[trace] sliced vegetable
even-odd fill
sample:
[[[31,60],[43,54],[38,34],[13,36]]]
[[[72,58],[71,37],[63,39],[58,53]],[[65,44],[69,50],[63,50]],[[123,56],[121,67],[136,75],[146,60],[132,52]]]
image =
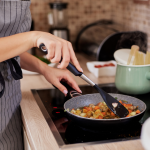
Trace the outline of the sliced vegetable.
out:
[[[94,109],[96,110],[100,108],[99,106],[95,106]]]
[[[129,111],[129,115],[132,111],[132,110],[127,110]]]
[[[140,112],[140,110],[136,110],[136,114],[139,114]]]
[[[101,116],[99,116],[98,119],[103,119],[103,117]]]
[[[89,104],[89,106],[84,106],[86,107],[79,108],[75,110],[74,107],[71,111],[71,113],[72,113],[79,116],[84,117],[95,119],[115,119],[120,118],[113,113],[107,106],[105,102],[100,102],[96,105],[92,104]],[[133,104],[124,103],[124,100],[119,100],[120,103],[128,109],[129,113],[126,117],[134,116],[135,115],[140,113],[140,110],[138,110],[138,106],[133,106]],[[111,104],[115,107],[117,107],[118,103],[113,103]]]
[[[88,115],[85,113],[81,113],[80,116],[82,117],[86,117]]]
[[[112,112],[111,111],[111,116],[115,116],[116,115]]]
[[[119,102],[122,104],[122,103],[121,99]]]
[[[132,116],[136,115],[136,112],[131,112],[130,115]]]
[[[104,117],[106,114],[106,112],[101,112]]]
[[[92,117],[93,114],[92,111],[88,111],[87,114],[87,115],[88,118]]]
[[[89,111],[87,109],[83,109],[83,113],[87,113]]]

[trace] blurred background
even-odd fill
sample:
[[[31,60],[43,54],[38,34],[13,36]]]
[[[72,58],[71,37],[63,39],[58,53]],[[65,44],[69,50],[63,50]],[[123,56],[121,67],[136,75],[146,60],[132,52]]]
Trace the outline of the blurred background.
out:
[[[97,45],[99,47],[103,40],[107,38],[108,36],[113,34],[117,32],[136,31],[140,31],[144,33],[148,36],[147,43],[147,49],[150,50],[150,36],[149,38],[150,32],[150,9],[149,0],[145,1],[143,3],[137,0],[63,0],[59,1],[55,0],[31,0],[31,11],[33,22],[32,26],[32,30],[51,32],[52,33],[67,39],[67,40],[71,41],[74,47],[75,51],[79,52],[82,47],[80,43],[84,43],[84,47],[87,44],[90,50],[89,51],[97,51],[95,46]],[[36,49],[32,49],[31,52],[36,55],[43,55],[40,51]],[[96,45],[88,45],[94,42],[90,40],[94,38]],[[55,5],[55,3],[64,3],[60,6]],[[97,24],[100,27],[96,28]],[[84,42],[88,40],[90,42]],[[61,32],[60,34],[56,32]],[[92,50],[91,49],[92,46]]]

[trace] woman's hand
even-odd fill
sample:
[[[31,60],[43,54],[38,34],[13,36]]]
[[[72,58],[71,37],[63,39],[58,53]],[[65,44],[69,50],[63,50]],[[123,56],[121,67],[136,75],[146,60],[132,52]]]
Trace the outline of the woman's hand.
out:
[[[80,93],[82,93],[80,89],[75,81],[68,70],[65,69],[65,70],[54,68],[47,66],[46,67],[45,65],[43,74],[44,76],[47,80],[49,82],[55,86],[62,92],[63,92],[65,96],[66,96],[68,92],[65,86],[64,86],[59,82],[62,80],[64,81],[74,89]]]
[[[47,59],[48,59],[53,63],[59,63],[62,57],[62,61],[61,63],[58,67],[62,69],[65,69],[68,65],[70,61],[71,61],[78,70],[78,71],[83,72],[82,68],[80,66],[78,61],[76,57],[71,43],[67,41],[53,35],[49,33],[44,32],[40,32],[36,31],[36,40],[34,44],[35,47],[39,47],[41,43],[42,43],[46,46],[48,50]]]

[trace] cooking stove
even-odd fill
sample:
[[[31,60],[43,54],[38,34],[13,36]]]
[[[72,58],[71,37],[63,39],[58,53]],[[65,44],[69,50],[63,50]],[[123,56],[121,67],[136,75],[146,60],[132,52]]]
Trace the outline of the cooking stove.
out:
[[[60,148],[64,149],[73,147],[80,146],[95,144],[106,143],[121,141],[132,140],[139,139],[140,137],[141,129],[142,125],[147,118],[150,117],[150,93],[145,94],[141,95],[129,95],[131,96],[139,98],[141,100],[146,103],[147,107],[146,111],[143,117],[138,124],[134,124],[129,127],[112,131],[107,128],[101,128],[98,130],[91,129],[93,130],[91,130],[78,126],[70,120],[64,120],[66,119],[66,115],[63,108],[64,103],[71,97],[66,97],[57,89],[33,89],[32,92],[38,105],[40,108],[58,144]],[[111,83],[113,84],[99,84],[99,88],[100,86],[105,92],[110,93],[116,93],[123,94],[116,89],[115,84]],[[82,85],[84,86],[80,86],[83,95],[85,94],[98,93],[93,87],[86,85]]]

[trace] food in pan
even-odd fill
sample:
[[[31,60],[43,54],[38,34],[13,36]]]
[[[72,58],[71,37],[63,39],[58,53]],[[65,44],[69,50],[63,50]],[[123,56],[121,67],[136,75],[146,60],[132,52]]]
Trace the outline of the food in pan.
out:
[[[71,113],[79,116],[88,118],[97,119],[115,119],[120,118],[112,112],[107,106],[105,102],[101,102],[97,104],[98,105],[91,104],[88,106],[86,106],[81,108],[75,109],[77,110],[73,109],[72,108]],[[134,116],[135,115],[140,113],[140,110],[138,110],[138,106],[133,106],[132,104],[128,104],[122,100],[118,101],[125,107],[126,107],[127,110],[128,108],[129,113],[126,117]]]

